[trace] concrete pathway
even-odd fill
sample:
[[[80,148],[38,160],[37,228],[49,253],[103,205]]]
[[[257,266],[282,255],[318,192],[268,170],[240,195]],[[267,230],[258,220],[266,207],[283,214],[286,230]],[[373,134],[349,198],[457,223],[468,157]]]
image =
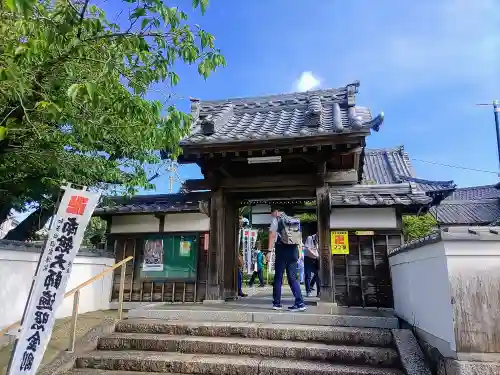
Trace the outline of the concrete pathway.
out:
[[[42,366],[50,362],[62,351],[67,350],[69,342],[69,334],[71,327],[71,317],[58,319],[55,324],[53,333],[42,362]],[[118,318],[118,312],[116,311],[106,310],[108,311],[99,311],[91,312],[79,315],[77,323],[77,339],[82,337],[93,328],[101,324],[106,317]],[[12,343],[0,349],[0,374],[6,374],[12,350]]]

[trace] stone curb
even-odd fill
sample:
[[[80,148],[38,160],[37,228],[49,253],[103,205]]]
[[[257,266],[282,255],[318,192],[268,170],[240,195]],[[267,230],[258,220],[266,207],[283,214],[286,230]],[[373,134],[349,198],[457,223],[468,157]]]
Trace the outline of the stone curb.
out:
[[[438,375],[496,375],[500,374],[500,362],[488,362],[466,361],[462,361],[451,359],[443,359],[439,365],[438,371]]]
[[[400,357],[401,363],[406,375],[433,375],[426,363],[425,358],[416,338],[411,330],[407,329],[393,329],[392,332],[395,344]]]

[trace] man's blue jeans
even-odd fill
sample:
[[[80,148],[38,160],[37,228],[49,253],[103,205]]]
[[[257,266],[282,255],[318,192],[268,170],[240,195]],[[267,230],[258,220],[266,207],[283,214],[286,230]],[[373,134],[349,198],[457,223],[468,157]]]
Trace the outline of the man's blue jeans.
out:
[[[243,293],[242,288],[243,278],[241,269],[238,268],[238,295],[240,295],[240,297]]]
[[[300,288],[300,285],[297,279],[297,260],[298,254],[294,254],[294,252],[290,245],[281,245],[276,244],[276,251],[275,274],[273,286],[273,305],[277,306],[281,305],[281,291],[283,274],[286,270],[288,283],[295,299],[295,306],[303,305],[304,303]],[[297,252],[295,246],[295,253]]]

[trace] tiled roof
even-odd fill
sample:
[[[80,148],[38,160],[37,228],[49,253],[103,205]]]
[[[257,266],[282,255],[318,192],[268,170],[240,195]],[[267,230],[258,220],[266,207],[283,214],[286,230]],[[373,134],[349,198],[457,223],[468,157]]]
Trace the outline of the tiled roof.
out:
[[[491,199],[500,198],[500,183],[495,185],[488,185],[469,187],[461,188],[457,188],[454,193],[449,196],[445,201],[462,200],[468,200]]]
[[[431,208],[431,213],[435,218],[437,214],[437,221],[442,225],[486,225],[491,223],[500,218],[500,200],[494,199],[488,199],[490,200],[466,201],[443,201],[439,206]]]
[[[416,178],[414,170],[412,166],[407,152],[404,151],[404,146],[391,149],[379,149],[365,150],[363,170],[363,180],[365,183],[378,184],[395,184],[403,182],[408,182],[415,183],[418,189],[426,192],[429,196],[433,197],[433,204],[436,204],[443,199],[455,189],[455,185],[453,181],[433,181]]]
[[[106,202],[98,207],[95,211],[94,216],[101,216],[123,214],[147,213],[191,212],[199,210],[199,202],[208,199],[209,192],[191,192],[193,193],[181,194],[145,195],[135,196],[131,198],[121,197],[114,197],[108,198]]]
[[[402,181],[400,176],[415,177],[414,171],[410,163],[408,155],[404,150],[403,146],[390,149],[365,149],[363,176],[363,181],[380,184],[394,184]]]
[[[369,109],[362,107],[355,106],[355,97],[359,85],[359,81],[341,88],[249,98],[241,98],[211,101],[201,101],[197,99],[191,99],[192,106],[193,123],[190,135],[181,141],[181,145],[227,143],[266,139],[295,138],[302,137],[372,130],[378,131],[383,121],[383,114],[373,118]]]
[[[330,188],[330,202],[331,206],[387,206],[400,205],[404,206],[413,205],[421,205],[430,203],[432,199],[426,195],[423,191],[417,189],[415,184],[407,183],[401,183],[397,184],[377,185],[356,185],[351,187],[337,188]]]
[[[438,206],[431,209],[431,213],[435,216],[437,214],[438,222],[442,225],[483,225],[500,223],[500,184],[459,188]]]

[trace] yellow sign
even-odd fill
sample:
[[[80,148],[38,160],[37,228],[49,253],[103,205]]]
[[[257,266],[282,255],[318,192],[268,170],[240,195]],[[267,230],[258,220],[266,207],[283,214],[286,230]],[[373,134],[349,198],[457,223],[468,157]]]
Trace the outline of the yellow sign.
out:
[[[331,244],[332,254],[335,255],[345,255],[349,254],[349,247],[348,232],[346,231],[332,231],[331,234]]]
[[[372,236],[374,235],[374,231],[356,231],[355,234],[359,236]]]

